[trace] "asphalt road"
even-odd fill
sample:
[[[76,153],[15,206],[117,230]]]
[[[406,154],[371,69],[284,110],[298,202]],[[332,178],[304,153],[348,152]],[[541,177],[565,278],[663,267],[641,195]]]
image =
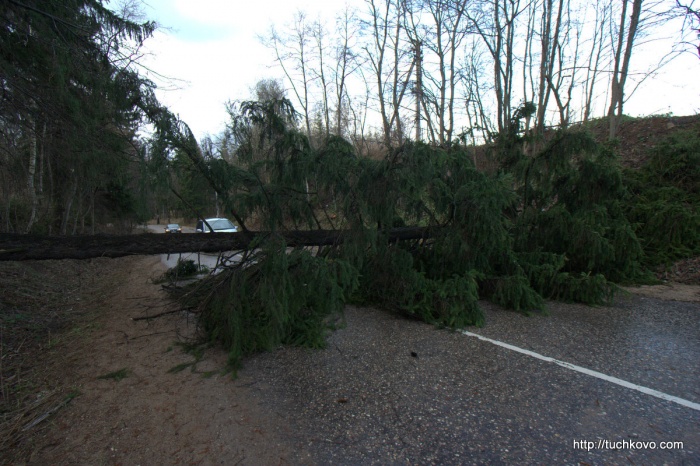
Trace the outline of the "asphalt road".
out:
[[[285,426],[272,434],[293,445],[299,456],[286,459],[295,464],[700,464],[700,305],[634,296],[620,299],[614,307],[592,307],[551,303],[549,316],[539,315],[528,317],[482,302],[487,314],[487,326],[469,332],[631,383],[630,388],[466,334],[438,329],[423,323],[375,309],[347,307],[345,326],[331,335],[326,350],[286,348],[247,359],[236,383],[254,388],[260,408],[275,414]],[[688,405],[644,393],[636,385],[684,400]]]
[[[148,232],[159,233],[165,233],[165,228],[166,224],[162,224],[158,225],[157,225],[150,224],[146,225]],[[195,233],[195,231],[194,227],[186,226],[182,226],[182,233]]]

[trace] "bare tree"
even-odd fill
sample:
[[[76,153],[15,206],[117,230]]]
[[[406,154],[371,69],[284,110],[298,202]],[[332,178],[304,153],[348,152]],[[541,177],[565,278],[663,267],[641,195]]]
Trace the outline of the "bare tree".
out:
[[[700,6],[696,7],[694,0],[681,2],[680,0],[676,0],[676,5],[682,12],[685,17],[684,28],[688,27],[696,33],[697,43],[693,45],[696,49],[698,55],[700,58]]]
[[[347,85],[349,77],[355,73],[362,64],[354,51],[354,47],[353,38],[357,36],[359,32],[359,24],[353,21],[353,12],[347,5],[341,15],[336,18],[336,32],[337,36],[334,54],[334,63],[333,74],[335,93],[335,124],[334,133],[339,136],[343,135],[343,131],[347,124],[348,110],[350,97],[348,96]]]
[[[467,17],[488,50],[492,60],[494,89],[496,100],[497,126],[500,133],[508,130],[512,116],[513,81],[515,72],[515,43],[516,21],[525,8],[521,4],[521,0],[485,0],[475,9],[467,12]]]
[[[365,0],[368,8],[369,18],[364,25],[369,32],[369,43],[364,47],[372,73],[382,124],[383,138],[385,145],[389,146],[395,138],[400,144],[403,140],[404,132],[400,115],[401,107],[409,82],[408,78],[412,72],[414,62],[411,49],[404,49],[404,29],[402,25],[406,10],[403,0]],[[403,71],[407,62],[409,71]]]
[[[475,140],[477,131],[483,141],[492,141],[492,136],[497,131],[493,123],[490,118],[490,112],[487,111],[486,105],[487,99],[485,95],[486,90],[482,87],[482,83],[486,80],[484,76],[484,71],[487,67],[483,57],[484,53],[480,46],[479,39],[473,36],[468,47],[470,51],[464,59],[462,67],[462,77],[461,81],[463,82],[465,109],[469,126],[469,132],[475,144]]]
[[[298,10],[294,16],[293,21],[286,29],[284,33],[279,33],[273,26],[266,37],[261,38],[261,43],[275,52],[275,60],[282,70],[302,111],[307,134],[311,136],[311,74],[309,70],[309,61],[311,32],[306,20],[306,14]]]
[[[583,110],[582,121],[588,121],[592,113],[595,85],[601,73],[601,69],[607,64],[601,63],[601,59],[604,55],[604,48],[608,42],[606,32],[609,28],[609,23],[612,16],[612,11],[611,4],[605,1],[597,0],[595,7],[595,17],[594,21],[593,34],[590,40],[590,47],[588,53],[588,58],[586,72],[586,77],[583,83]]]
[[[541,38],[541,48],[539,78],[539,85],[536,126],[538,132],[543,133],[545,124],[545,118],[550,96],[553,88],[553,76],[555,64],[557,60],[557,54],[560,48],[559,38],[562,30],[561,24],[564,6],[564,0],[557,0],[556,7],[555,6],[554,0],[544,0],[542,7]],[[557,13],[554,17],[555,7]]]
[[[620,19],[617,44],[614,54],[614,69],[612,77],[610,100],[610,105],[608,109],[609,127],[609,139],[615,138],[620,119],[623,111],[624,97],[624,90],[628,75],[630,62],[634,41],[637,35],[643,0],[632,0],[632,10],[628,19],[627,15],[627,11],[629,0],[622,0],[622,8]]]
[[[457,58],[461,48],[461,44],[467,34],[464,22],[467,0],[448,1],[444,0],[423,0],[422,2],[406,3],[414,8],[406,17],[411,21],[407,30],[414,48],[414,63],[420,62],[420,79],[416,79],[420,98],[429,105],[425,115],[430,127],[435,129],[434,133],[438,139],[432,141],[442,145],[451,143],[455,128],[455,109],[456,87],[460,74],[457,69]],[[417,24],[416,15],[425,21],[421,25]],[[436,64],[431,67],[423,66],[423,62]],[[434,125],[431,120],[432,115],[437,120]]]
[[[522,82],[523,92],[522,96],[523,102],[533,102],[535,95],[534,72],[533,74],[534,55],[533,50],[537,13],[539,4],[533,0],[527,7],[527,21],[524,46],[522,57],[523,62],[522,67]],[[529,130],[529,119],[524,130]]]
[[[602,106],[619,119],[624,101],[634,93],[635,88],[656,70],[639,71],[630,67],[632,51],[644,43],[641,38],[663,22],[663,2],[668,0],[596,0],[592,2],[570,0],[365,0],[365,11],[356,12],[346,9],[337,20],[334,32],[319,21],[309,23],[301,12],[281,35],[272,29],[267,41],[287,78],[291,96],[297,99],[307,133],[351,135],[354,142],[365,140],[369,121],[379,121],[379,137],[386,146],[403,142],[413,123],[416,139],[425,138],[436,144],[451,144],[460,125],[462,134],[480,134],[486,140],[496,134],[514,130],[513,118],[522,118],[525,124],[516,126],[519,132],[533,130],[542,133],[547,125],[568,126],[575,114],[588,121]],[[602,96],[605,85],[611,95]],[[364,85],[365,93],[354,91]],[[682,0],[675,2],[678,9]]]
[[[271,101],[279,101],[287,96],[283,85],[278,79],[262,79],[255,84],[253,91],[256,100],[260,102]]]
[[[35,182],[37,158],[37,138],[35,121],[33,116],[29,116],[27,119],[29,120],[28,128],[29,148],[29,160],[27,174],[27,187],[31,201],[31,208],[30,217],[24,232],[29,234],[37,218],[38,196]]]
[[[325,57],[327,52],[326,47],[327,46],[328,34],[321,20],[317,19],[312,24],[310,30],[310,34],[314,42],[315,52],[315,59],[318,65],[310,70],[314,75],[321,93],[321,100],[320,104],[322,131],[326,140],[330,134],[330,112],[328,92],[329,83],[327,81]]]
[[[579,64],[582,29],[582,24],[577,21],[572,21],[571,15],[572,9],[570,0],[559,0],[556,27],[551,46],[550,63],[549,71],[546,77],[547,82],[555,101],[559,115],[559,126],[564,129],[570,124],[571,106],[573,90],[577,82],[577,73],[581,67]]]

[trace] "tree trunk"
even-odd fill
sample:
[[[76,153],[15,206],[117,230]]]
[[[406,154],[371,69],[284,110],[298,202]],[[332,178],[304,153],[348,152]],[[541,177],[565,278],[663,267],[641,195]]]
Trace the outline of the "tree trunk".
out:
[[[35,184],[37,157],[37,139],[35,123],[33,117],[29,116],[29,159],[27,185],[28,192],[31,202],[31,210],[29,219],[24,233],[29,233],[31,230],[36,220],[38,201],[38,197]]]
[[[119,257],[135,255],[170,254],[188,252],[213,252],[247,250],[256,238],[278,235],[289,247],[326,246],[341,243],[352,236],[354,232],[341,230],[310,230],[310,231],[217,233],[213,234],[153,234],[131,235],[51,236],[0,234],[0,261],[75,259],[86,259],[100,257]],[[406,227],[389,230],[389,242],[409,240],[429,239],[439,230],[426,227]]]
[[[414,50],[415,58],[415,75],[416,79],[414,92],[416,101],[415,102],[415,141],[421,141],[421,116],[422,88],[422,65],[421,42],[420,40],[416,39],[414,43],[415,51]]]
[[[65,209],[62,219],[60,231],[62,235],[66,234],[68,222],[70,218],[70,215],[75,198],[77,190],[77,186],[78,182],[73,171],[71,175],[71,179],[73,186],[70,194],[66,202]]]
[[[626,21],[627,0],[624,0],[620,23],[620,28],[618,42],[615,57],[615,67],[612,79],[611,94],[611,102],[608,110],[609,126],[609,139],[615,139],[623,110],[624,98],[624,88],[628,73],[632,50],[638,27],[643,0],[633,0],[632,12],[630,19],[626,42],[624,39],[624,32]],[[624,55],[622,55],[622,50],[624,42]]]
[[[588,67],[585,84],[585,103],[583,117],[583,122],[587,122],[591,115],[595,84],[599,73],[598,69],[603,49],[605,34],[605,27],[607,24],[607,16],[604,9],[601,13],[597,8],[596,13],[596,28],[593,35],[591,49],[588,62]]]

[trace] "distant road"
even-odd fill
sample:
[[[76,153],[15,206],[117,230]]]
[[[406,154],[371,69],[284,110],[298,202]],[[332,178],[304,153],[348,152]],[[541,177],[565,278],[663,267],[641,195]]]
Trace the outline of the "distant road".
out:
[[[187,260],[192,260],[197,264],[206,266],[210,269],[214,269],[218,264],[219,254],[201,253],[178,253],[174,254],[161,254],[161,261],[167,268],[176,267],[178,259]],[[149,232],[158,233],[164,233],[165,229],[165,224],[148,224],[147,228]],[[188,226],[182,226],[182,233],[195,233],[195,228]]]
[[[147,227],[148,231],[156,233],[164,233],[165,228],[166,224],[162,224],[158,225],[154,224],[148,224]],[[195,231],[194,227],[186,226],[181,226],[182,228],[182,233],[195,233]]]

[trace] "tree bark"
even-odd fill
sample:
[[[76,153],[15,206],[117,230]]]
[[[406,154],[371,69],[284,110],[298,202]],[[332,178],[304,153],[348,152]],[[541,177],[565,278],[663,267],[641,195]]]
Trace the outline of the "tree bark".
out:
[[[36,126],[33,115],[30,118],[29,131],[29,159],[27,185],[28,193],[31,200],[31,209],[30,216],[25,229],[25,233],[29,233],[36,221],[36,217],[38,204],[38,197],[35,182],[37,159],[37,143]]]
[[[626,19],[627,0],[624,0],[620,23],[620,28],[617,48],[615,56],[615,67],[612,79],[611,94],[611,102],[608,110],[609,126],[609,140],[615,139],[623,111],[624,99],[624,89],[629,69],[629,65],[633,47],[639,24],[642,8],[643,0],[633,0],[632,9],[627,35],[626,43],[624,40],[624,30]],[[622,55],[622,47],[625,42],[624,55]]]
[[[50,236],[7,234],[0,234],[0,261],[79,259],[87,259],[99,257],[108,257],[113,258],[134,255],[171,254],[187,252],[217,252],[249,249],[252,242],[262,237],[277,235],[291,247],[316,246],[326,246],[340,243],[352,237],[354,232],[347,230],[311,230],[309,231],[266,232],[199,234],[152,234],[130,235]],[[389,230],[389,242],[409,240],[428,239],[436,233],[437,229],[425,227],[408,227]]]

